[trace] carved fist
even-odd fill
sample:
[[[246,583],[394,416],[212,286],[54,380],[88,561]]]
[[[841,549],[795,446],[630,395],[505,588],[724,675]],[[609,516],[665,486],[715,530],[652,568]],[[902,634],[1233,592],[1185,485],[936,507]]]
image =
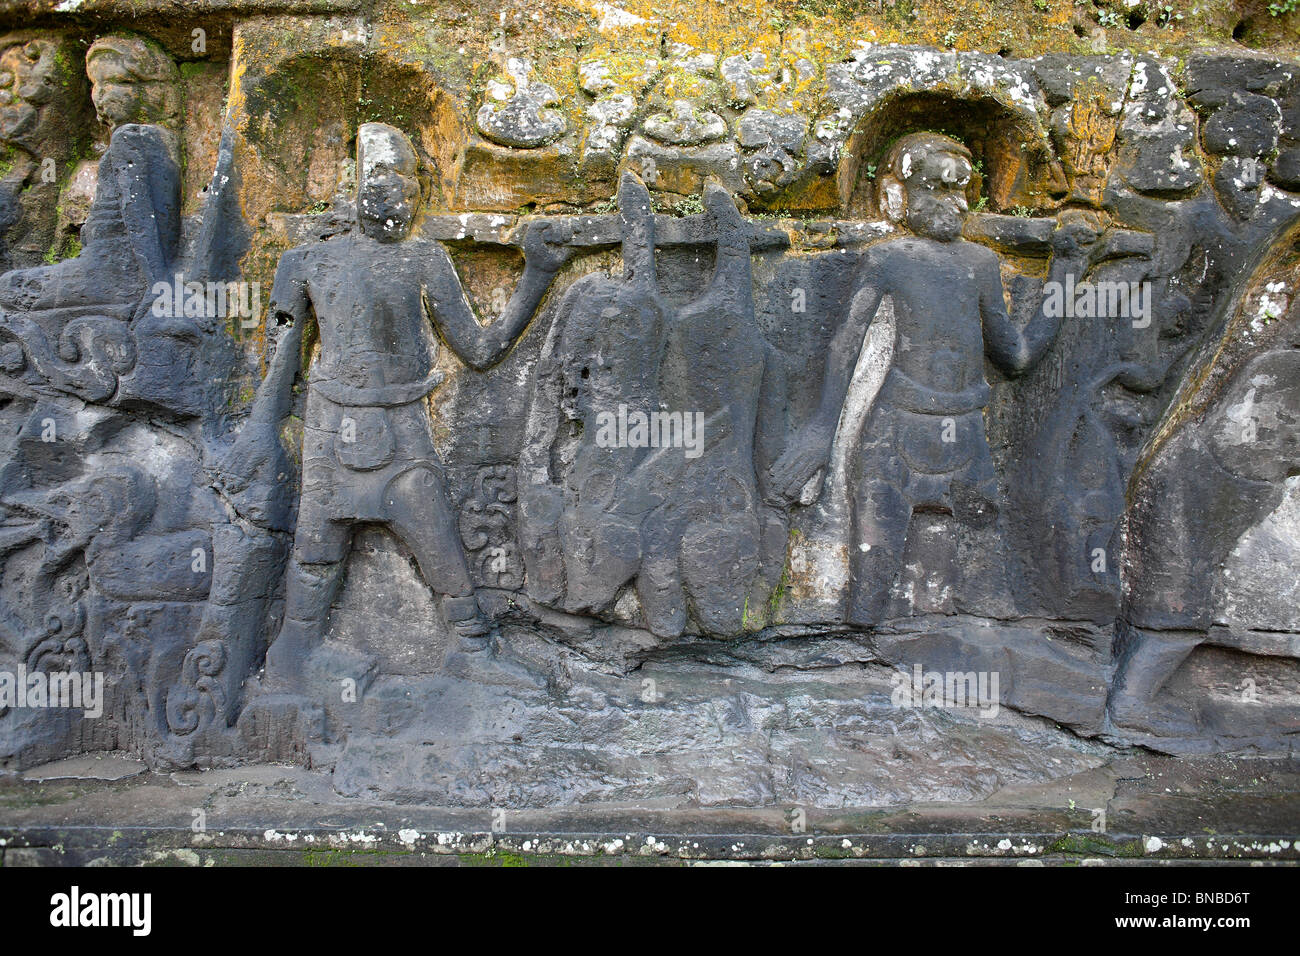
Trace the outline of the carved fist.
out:
[[[212,470],[215,479],[226,494],[236,496],[247,490],[254,481],[264,476],[270,466],[274,466],[275,453],[279,448],[278,432],[263,424],[251,422],[246,424],[232,444],[218,453],[213,461]]]
[[[797,434],[785,451],[769,470],[768,483],[772,493],[787,502],[799,501],[805,488],[818,472],[827,466],[830,456],[830,440],[819,431],[804,431]]]
[[[212,464],[212,476],[218,487],[228,495],[236,495],[245,490],[251,479],[249,468],[250,462],[243,456],[246,449],[241,448],[238,442],[219,453]]]
[[[568,245],[573,237],[573,228],[571,223],[548,222],[538,222],[530,225],[523,241],[523,248],[526,264],[550,273],[558,271],[573,254],[573,249]]]
[[[703,200],[707,213],[712,223],[720,232],[742,228],[747,224],[740,212],[729,192],[716,181],[710,181],[705,186]]]
[[[1093,213],[1079,210],[1068,210],[1059,217],[1057,227],[1053,233],[1051,243],[1054,254],[1062,258],[1081,259],[1089,259],[1099,246],[1098,242],[1104,231],[1104,225],[1099,216]]]

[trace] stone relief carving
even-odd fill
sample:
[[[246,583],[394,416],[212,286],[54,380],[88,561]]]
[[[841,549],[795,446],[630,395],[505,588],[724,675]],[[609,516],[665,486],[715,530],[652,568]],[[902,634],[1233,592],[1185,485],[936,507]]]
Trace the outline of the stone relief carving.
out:
[[[25,31],[0,37],[0,144],[12,150],[12,163],[0,180],[0,222],[5,234],[0,250],[0,268],[7,270],[38,265],[50,249],[59,244],[56,219],[50,214],[58,200],[58,177],[61,170],[84,144],[87,108],[84,99],[86,80],[69,37]]]
[[[563,134],[567,125],[562,114],[549,108],[557,103],[557,94],[551,86],[532,80],[532,64],[525,60],[511,58],[506,69],[510,82],[494,81],[487,92],[494,102],[484,104],[477,113],[476,120],[480,132],[492,141],[505,146],[520,148],[533,148],[544,145]]]
[[[498,324],[481,329],[469,308],[452,262],[438,244],[408,239],[419,194],[414,148],[400,131],[380,124],[363,124],[358,134],[358,232],[288,252],[280,261],[268,311],[274,321],[288,321],[293,331],[278,347],[297,353],[302,325],[311,315],[316,320],[323,348],[310,373],[303,456],[303,488],[285,594],[285,623],[267,653],[270,678],[295,686],[305,657],[322,641],[328,612],[341,579],[355,524],[385,524],[411,548],[426,583],[441,597],[443,612],[467,651],[484,652],[487,634],[459,538],[424,398],[442,381],[427,315],[448,347],[478,371],[497,363],[526,325],[568,251],[547,242],[552,226],[537,227],[524,242],[529,264]]]
[[[590,275],[572,286],[560,306],[540,362],[520,467],[526,482],[521,510],[531,594],[576,612],[609,610],[631,583],[648,629],[658,636],[676,637],[687,628],[689,616],[704,633],[735,634],[761,618],[783,562],[784,526],[765,504],[757,476],[770,460],[779,425],[759,420],[779,399],[773,383],[778,364],[755,323],[750,268],[750,230],[721,185],[708,184],[704,196],[706,228],[716,236],[714,272],[701,297],[675,308],[663,301],[656,288],[655,231],[648,190],[629,172],[619,191],[623,271],[621,279]]]
[[[467,552],[472,554],[471,571],[477,584],[506,589],[518,589],[523,581],[523,568],[516,548],[517,532],[517,511],[516,470],[513,465],[490,465],[479,469],[474,481],[473,493],[462,505],[459,523],[461,538]]]
[[[613,76],[614,55],[584,59],[573,104],[515,56],[485,103],[429,97],[428,118],[404,101],[388,122],[338,119],[335,146],[356,142],[327,203],[243,218],[261,159],[233,93],[205,197],[181,195],[187,103],[174,54],[147,37],[112,33],[78,48],[56,33],[0,38],[0,142],[17,157],[0,184],[6,271],[0,285],[0,666],[103,673],[104,715],[0,711],[0,762],[15,768],[83,749],[135,749],[160,768],[288,759],[334,769],[339,789],[472,804],[654,795],[725,803],[728,788],[702,769],[700,712],[724,709],[722,682],[745,683],[727,740],[797,694],[833,725],[882,719],[854,667],[931,666],[1002,673],[1003,704],[1093,739],[1179,751],[1292,747],[1300,695],[1284,671],[1297,655],[1294,607],[1261,597],[1261,572],[1295,575],[1299,404],[1295,294],[1297,83],[1290,64],[1200,56],[1180,71],[1151,57],[1009,59],[891,46],[827,66],[753,52],[722,57],[672,45]],[[504,163],[581,162],[616,194],[514,213],[455,207],[464,156],[457,135]],[[94,188],[74,256],[38,263],[63,223],[26,195],[68,124],[95,111],[109,135],[78,189]],[[846,744],[795,783],[761,783],[762,746],[745,737],[743,800],[767,804],[807,788],[829,803],[863,796],[866,747]],[[1245,673],[1284,667],[1268,701],[1195,700],[1194,667],[1207,647],[1228,652]],[[359,589],[350,577],[363,536],[396,554],[390,595]],[[337,622],[380,609],[409,619],[388,644],[350,640]],[[692,686],[678,701],[651,688],[622,702],[611,687],[667,668]],[[70,82],[53,82],[71,49],[86,50]],[[797,200],[804,214],[763,221],[758,212]]]

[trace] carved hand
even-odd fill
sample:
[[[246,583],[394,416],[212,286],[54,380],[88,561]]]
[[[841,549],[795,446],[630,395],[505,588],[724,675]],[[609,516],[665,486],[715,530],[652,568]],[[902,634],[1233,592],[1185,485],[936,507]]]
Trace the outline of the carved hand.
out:
[[[717,182],[711,181],[705,185],[704,202],[710,222],[720,233],[745,229],[746,222],[728,191]]]
[[[247,422],[234,442],[216,455],[212,467],[213,475],[219,486],[227,495],[236,496],[246,490],[255,479],[262,475],[279,446],[278,432],[263,423]]]
[[[785,451],[769,470],[769,485],[773,492],[789,503],[798,500],[803,489],[819,470],[825,468],[829,462],[831,441],[820,428],[807,427],[796,434]]]
[[[1094,254],[1100,247],[1099,241],[1104,231],[1104,227],[1099,218],[1094,214],[1078,210],[1068,210],[1060,216],[1057,227],[1051,237],[1052,252],[1057,258],[1089,262]]]
[[[216,486],[228,495],[236,495],[246,489],[249,483],[250,475],[242,472],[248,463],[242,460],[243,451],[238,440],[232,445],[218,454],[212,464],[212,474]]]
[[[573,238],[573,228],[571,223],[547,222],[530,224],[522,243],[526,265],[534,267],[548,273],[553,273],[559,270],[573,254],[573,250],[568,244]]]

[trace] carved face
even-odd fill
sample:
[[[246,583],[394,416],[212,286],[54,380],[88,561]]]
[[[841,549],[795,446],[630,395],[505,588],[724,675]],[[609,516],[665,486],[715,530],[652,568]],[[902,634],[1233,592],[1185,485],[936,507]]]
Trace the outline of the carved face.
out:
[[[12,46],[0,53],[0,141],[18,142],[33,131],[37,123],[39,107],[49,101],[55,89],[53,44],[36,40],[23,44]]]
[[[104,53],[94,59],[88,66],[88,73],[92,81],[92,100],[101,121],[114,126],[130,122],[144,111],[143,93],[120,56],[114,53]]]
[[[175,68],[165,56],[139,41],[102,40],[93,45],[87,57],[87,73],[92,82],[91,98],[101,122],[114,127],[129,123],[165,123],[174,118],[178,94],[173,83],[157,77],[170,76]]]
[[[358,214],[362,230],[365,235],[383,242],[401,241],[410,233],[419,194],[418,182],[389,168],[375,167],[361,180],[358,193]]]
[[[965,191],[973,173],[970,162],[963,155],[922,145],[905,151],[901,156],[898,173],[906,193],[906,223],[915,234],[941,241],[951,241],[960,237],[968,208]]]

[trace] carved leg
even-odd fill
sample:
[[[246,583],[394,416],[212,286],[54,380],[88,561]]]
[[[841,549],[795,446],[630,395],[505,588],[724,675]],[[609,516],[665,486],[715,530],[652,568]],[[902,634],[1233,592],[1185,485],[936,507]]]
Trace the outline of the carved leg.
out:
[[[291,685],[299,684],[305,659],[322,639],[330,608],[341,582],[352,537],[352,526],[338,522],[316,522],[309,508],[303,507],[286,582],[285,618],[281,631],[268,649],[266,673],[270,682]]]
[[[681,534],[677,522],[669,519],[659,525],[652,514],[645,525],[644,544],[646,551],[636,582],[637,593],[643,609],[649,630],[657,636],[672,638],[681,636],[686,624],[686,597],[679,564]]]
[[[266,605],[282,571],[287,546],[283,539],[261,529],[248,533],[238,526],[228,524],[215,526],[213,537],[214,566],[211,591],[194,644],[195,648],[221,645],[224,666],[216,677],[224,691],[224,706],[216,709],[217,725],[227,727],[239,711],[243,682],[254,670],[263,649],[262,628]],[[191,726],[188,717],[177,718],[169,696],[167,719],[169,732],[180,734],[203,728]],[[193,693],[193,688],[186,684],[187,676],[171,692],[182,697]]]
[[[563,516],[561,532],[565,566],[567,570],[565,609],[575,614],[602,610],[613,601],[620,588],[637,573],[641,562],[642,541],[637,519],[628,516],[611,513],[599,505],[587,507],[580,501]]]
[[[447,622],[467,649],[479,649],[485,646],[490,629],[481,614],[442,476],[436,469],[422,466],[404,472],[390,482],[384,493],[384,515],[394,533],[410,547],[426,584],[436,593],[442,595],[442,606]]]
[[[735,634],[749,627],[751,622],[762,622],[764,609],[760,602],[751,607],[747,601],[760,571],[759,523],[751,511],[738,511],[689,522],[682,536],[680,565],[686,591],[701,626],[714,633]]]
[[[985,461],[965,477],[970,483],[960,479],[954,481],[950,488],[950,499],[954,518],[964,529],[955,549],[955,586],[956,606],[959,611],[996,617],[999,611],[1010,612],[1013,607],[1005,554],[1005,543],[1008,539],[1005,518],[998,501],[999,490],[986,444],[980,457]]]
[[[449,650],[443,663],[447,672],[466,680],[532,689],[545,686],[545,679],[522,665],[497,657],[491,624],[484,619],[469,572],[441,470],[423,464],[400,474],[389,483],[383,495],[384,518],[395,535],[410,547],[426,584],[441,597],[443,616],[458,640]]]
[[[912,512],[911,503],[893,483],[869,478],[859,483],[853,502],[853,531],[850,542],[850,591],[848,611],[848,622],[859,627],[872,627],[881,622],[887,610],[894,581],[899,571]]]

